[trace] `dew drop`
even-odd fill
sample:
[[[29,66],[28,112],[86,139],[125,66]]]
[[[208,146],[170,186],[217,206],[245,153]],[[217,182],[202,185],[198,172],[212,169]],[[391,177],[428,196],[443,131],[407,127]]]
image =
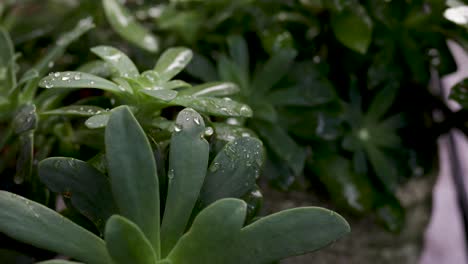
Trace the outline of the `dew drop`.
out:
[[[55,72],[53,75],[55,76],[53,77],[59,77],[60,75],[60,73],[59,72]]]
[[[210,172],[215,172],[219,169],[220,165],[218,162],[214,162],[210,167],[210,169],[209,167]]]
[[[182,129],[179,125],[175,125],[174,127],[174,131],[176,132],[180,132]]]
[[[75,80],[80,80],[81,78],[80,74],[76,74],[73,78]]]
[[[205,136],[209,136],[213,135],[214,131],[212,127],[207,127],[204,132]]]
[[[200,125],[200,121],[198,117],[195,117],[193,120],[195,124]]]

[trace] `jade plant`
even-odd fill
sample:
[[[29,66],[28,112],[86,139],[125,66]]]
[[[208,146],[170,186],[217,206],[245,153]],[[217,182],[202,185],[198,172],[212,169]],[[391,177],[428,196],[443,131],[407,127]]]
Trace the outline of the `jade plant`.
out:
[[[268,263],[288,257],[314,251],[333,242],[348,232],[349,227],[345,220],[335,213],[322,208],[306,207],[287,210],[246,222],[247,204],[238,198],[253,187],[263,158],[261,141],[251,137],[240,138],[226,145],[208,166],[209,143],[204,139],[204,120],[198,113],[189,108],[181,111],[176,120],[176,129],[171,139],[169,161],[167,196],[162,198],[160,178],[150,142],[128,106],[121,106],[112,110],[105,130],[105,151],[107,176],[86,162],[67,158],[48,158],[39,164],[41,177],[54,191],[58,191],[71,198],[73,204],[86,215],[103,222],[103,239],[46,207],[12,193],[0,191],[0,231],[14,238],[64,255],[86,263],[201,263]],[[66,260],[51,260],[42,263],[74,263]]]

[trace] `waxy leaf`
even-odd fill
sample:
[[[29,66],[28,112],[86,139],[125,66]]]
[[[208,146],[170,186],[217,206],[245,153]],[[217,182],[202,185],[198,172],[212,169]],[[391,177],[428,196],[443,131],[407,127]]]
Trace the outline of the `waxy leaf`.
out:
[[[205,130],[204,120],[198,113],[191,109],[183,109],[176,118],[175,129],[171,141],[169,157],[168,186],[168,193],[161,231],[162,257],[166,256],[184,232],[198,197],[204,181],[207,170],[209,151],[209,144],[203,137]]]
[[[134,78],[138,76],[139,74],[138,70],[132,61],[128,57],[128,56],[119,50],[113,47],[109,46],[99,46],[91,48],[91,51],[101,58],[116,69],[120,76],[125,77]]]
[[[220,151],[211,163],[211,164],[200,194],[200,198],[203,208],[219,199],[231,197],[232,198],[240,198],[245,195],[255,187],[255,182],[259,176],[259,172],[264,160],[263,149],[262,143],[258,139],[250,137],[240,137],[226,144],[224,148]]]
[[[0,232],[18,240],[32,245],[78,259],[90,264],[109,264],[111,261],[107,253],[104,241],[90,232],[86,230],[60,215],[56,212],[44,206],[9,192],[0,191],[0,225]]]
[[[155,71],[159,73],[162,81],[167,81],[171,79],[184,69],[191,60],[193,56],[192,50],[186,48],[180,47],[175,48],[171,48],[167,50],[162,54],[157,62],[156,66],[154,68]]]
[[[65,158],[56,157],[45,159],[39,163],[39,175],[40,179],[51,191],[62,194],[66,198],[70,199],[73,206],[82,214],[94,222],[102,232],[105,221],[113,214],[117,213],[117,211],[110,187],[110,183],[106,176],[90,165],[86,162],[71,158]]]
[[[211,82],[191,87],[180,92],[180,95],[190,95],[195,97],[202,96],[226,96],[235,94],[239,92],[239,88],[236,84],[228,82]]]
[[[143,89],[145,90],[140,90],[140,92],[150,96],[157,99],[168,102],[172,100],[177,96],[178,92],[173,90],[166,89],[156,90],[149,90]]]
[[[114,215],[106,222],[105,235],[106,247],[115,264],[124,264],[135,263],[147,264],[156,263],[157,258],[148,240],[139,227],[127,219],[118,215]]]
[[[95,88],[112,92],[123,93],[124,89],[109,81],[100,77],[87,73],[67,71],[68,72],[60,72],[52,73],[47,76],[40,81],[39,86],[46,88]]]
[[[106,113],[98,114],[94,115],[87,119],[85,122],[86,127],[93,129],[102,128],[106,126],[109,120],[110,116],[110,112],[104,112]]]
[[[140,126],[128,107],[122,106],[113,110],[107,125],[105,133],[106,155],[112,190],[117,206],[121,214],[137,225],[147,237],[151,244],[157,255],[160,255],[159,234],[160,223],[159,208],[159,188],[155,162],[150,144],[143,130]]]
[[[102,0],[103,5],[105,14],[109,23],[112,27],[120,36],[134,44],[150,52],[156,53],[159,49],[159,40],[144,27],[135,21],[135,19],[126,8],[121,5],[117,0]]]
[[[334,33],[336,37],[342,44],[351,49],[362,54],[365,54],[371,42],[373,24],[371,19],[364,8],[357,4],[352,10],[345,10],[339,13],[332,16],[331,21],[331,26]]]
[[[201,97],[185,96],[179,96],[170,102],[174,105],[179,105],[187,107],[192,108],[200,112],[217,116],[245,117],[251,117],[253,113],[250,107],[244,104],[234,101],[229,98],[202,97]]]
[[[230,264],[267,264],[291,256],[303,254],[317,250],[335,241],[350,231],[349,225],[342,217],[331,211],[322,208],[306,207],[287,210],[262,218],[243,228],[246,214],[246,204],[241,200],[228,198],[217,201],[202,211],[195,219],[191,228],[179,241],[167,258],[174,263],[213,264],[217,263]]]
[[[43,112],[40,114],[45,115],[60,115],[65,116],[63,115],[76,116],[82,116],[87,117],[99,114],[105,112],[106,110],[102,108],[96,106],[82,105],[73,105],[71,106],[67,106],[60,108],[48,111]]]

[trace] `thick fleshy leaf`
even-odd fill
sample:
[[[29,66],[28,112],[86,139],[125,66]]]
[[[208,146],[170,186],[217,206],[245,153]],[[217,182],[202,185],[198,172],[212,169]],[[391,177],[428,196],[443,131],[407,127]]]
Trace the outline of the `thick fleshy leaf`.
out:
[[[14,62],[15,64],[14,55],[14,50],[12,42],[10,37],[7,31],[2,27],[0,27],[0,94],[5,95],[11,91],[16,85],[16,76],[14,68]]]
[[[250,107],[246,105],[230,99],[228,98],[202,97],[184,96],[179,96],[170,102],[174,105],[179,105],[192,108],[199,112],[206,114],[209,114],[217,116],[246,117],[252,117],[252,111]]]
[[[371,19],[363,6],[357,4],[352,10],[345,10],[339,13],[332,16],[331,21],[331,26],[334,33],[336,37],[342,44],[351,49],[362,54],[366,53],[367,49],[371,42],[373,24]]]
[[[95,88],[112,92],[122,93],[125,90],[114,83],[100,77],[91,74],[79,72],[68,71],[66,72],[60,72],[52,73],[47,76],[40,81],[39,86],[46,88]]]
[[[71,199],[71,203],[78,211],[96,224],[101,231],[103,230],[105,221],[113,214],[117,213],[117,211],[110,187],[110,183],[106,176],[90,165],[86,162],[71,158],[54,157],[45,159],[39,163],[39,175],[40,179],[51,191],[62,194],[66,198]]]
[[[289,49],[285,49],[287,50],[282,50],[274,55],[272,58],[270,58],[257,74],[253,78],[251,86],[252,92],[258,94],[263,94],[271,89],[277,82],[281,80],[290,68],[290,66],[297,54],[296,50]]]
[[[121,106],[113,110],[107,125],[105,133],[106,155],[112,190],[117,205],[122,215],[137,225],[147,237],[154,249],[157,255],[160,255],[159,232],[160,225],[159,206],[159,187],[155,162],[150,144],[143,130],[127,106]]]
[[[134,44],[150,52],[156,53],[159,49],[159,39],[144,27],[135,21],[135,18],[131,15],[129,11],[116,0],[102,0],[102,2],[107,19],[109,23],[112,27],[120,36]]]
[[[110,46],[99,46],[91,48],[91,51],[111,65],[116,69],[120,76],[125,77],[133,78],[138,76],[139,72],[134,63],[130,60],[126,54],[115,48]]]
[[[95,264],[111,264],[111,261],[107,253],[104,241],[98,237],[67,219],[60,215],[56,212],[42,205],[9,192],[0,191],[0,225],[0,232],[18,240],[35,246],[75,258],[86,263]]]
[[[267,264],[291,256],[303,254],[317,250],[335,241],[350,231],[349,225],[342,217],[331,211],[322,208],[310,207],[297,208],[280,212],[260,219],[242,229],[246,214],[246,203],[237,199],[227,198],[215,202],[200,213],[195,219],[190,231],[183,236],[168,257],[173,263],[216,264],[214,263],[235,264],[239,263],[248,264]]]
[[[102,128],[106,126],[109,120],[110,116],[110,112],[104,112],[106,113],[98,114],[94,115],[87,119],[85,122],[86,127],[92,129]]]
[[[162,257],[166,256],[182,235],[186,229],[187,224],[198,197],[204,181],[207,170],[209,153],[209,144],[203,137],[205,130],[205,126],[203,118],[196,112],[192,109],[183,109],[176,118],[175,131],[171,139],[169,158],[168,185],[168,193],[161,231]]]
[[[33,162],[34,142],[34,131],[37,126],[38,119],[35,105],[27,104],[23,105],[15,116],[13,124],[15,133],[19,136],[19,144],[20,142],[19,155],[16,164],[16,173],[14,177],[15,183],[19,184],[31,179],[32,173]]]
[[[92,74],[101,77],[105,78],[115,74],[116,73],[116,69],[108,63],[104,61],[100,60],[94,60],[96,61],[91,61],[84,64],[77,68],[77,71]]]
[[[167,81],[171,79],[184,69],[191,60],[193,56],[193,52],[189,49],[182,47],[178,47],[174,48],[171,48],[167,50],[161,55],[154,68],[155,71],[158,72],[162,81]]]
[[[143,89],[145,90],[140,90],[140,92],[157,99],[160,100],[168,102],[172,100],[177,96],[178,92],[173,90],[165,89],[155,90],[151,90]]]
[[[245,195],[254,188],[264,159],[262,142],[256,138],[248,137],[240,137],[226,144],[224,148],[220,151],[211,163],[200,196],[200,201],[204,207],[220,199],[229,197],[234,198],[240,198]]]
[[[126,264],[133,263],[150,264],[156,262],[157,258],[150,243],[138,226],[122,216],[114,215],[106,222],[105,235],[106,247],[115,264]]]
[[[191,87],[180,92],[180,95],[190,95],[195,97],[202,96],[227,96],[235,94],[239,92],[239,88],[236,84],[228,82],[211,82]]]
[[[67,106],[60,108],[48,111],[42,112],[41,115],[55,115],[68,116],[66,115],[73,116],[82,116],[87,117],[95,115],[100,114],[106,111],[105,109],[96,106],[84,105],[74,105],[70,106]]]

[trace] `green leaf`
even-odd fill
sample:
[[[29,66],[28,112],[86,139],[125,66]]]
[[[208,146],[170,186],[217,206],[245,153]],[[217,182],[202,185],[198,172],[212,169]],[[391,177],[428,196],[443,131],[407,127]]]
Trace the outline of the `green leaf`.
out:
[[[468,78],[467,78],[455,85],[452,89],[450,95],[449,99],[455,100],[464,107],[468,109]]]
[[[125,77],[134,78],[138,76],[139,72],[134,63],[130,60],[126,54],[115,48],[110,46],[98,46],[91,48],[91,51],[116,69],[120,76]]]
[[[106,223],[105,235],[106,247],[115,264],[143,263],[147,264],[156,263],[157,258],[150,243],[138,226],[122,216],[114,215]]]
[[[287,131],[276,125],[267,122],[257,121],[251,124],[260,136],[263,141],[272,151],[274,153],[283,161],[287,163],[290,168],[296,176],[302,173],[306,156],[306,152],[305,147],[300,146],[288,135]]]
[[[43,57],[37,62],[31,70],[36,70],[39,74],[38,78],[33,78],[27,83],[21,96],[23,102],[28,102],[32,101],[36,93],[38,79],[40,77],[44,76],[50,69],[50,64],[62,57],[65,51],[66,47],[76,40],[95,26],[93,22],[92,17],[88,17],[80,20],[77,24],[72,30],[61,35],[57,41],[55,46]]]
[[[0,225],[0,232],[18,240],[40,248],[56,252],[79,260],[91,264],[110,264],[112,263],[107,253],[104,241],[98,237],[67,219],[61,216],[54,211],[42,205],[9,192],[0,191]]]
[[[217,73],[216,69],[212,62],[210,61],[205,57],[196,53],[195,53],[192,60],[188,65],[186,69],[187,72],[191,75],[205,82],[211,82],[219,79]]]
[[[9,93],[16,85],[16,76],[14,68],[15,64],[14,53],[14,48],[10,37],[7,31],[2,27],[0,27],[0,95],[5,95]]]
[[[127,106],[122,106],[114,109],[107,124],[105,134],[106,154],[112,190],[117,205],[122,215],[137,225],[147,237],[158,256],[160,255],[159,230],[160,223],[159,208],[159,187],[155,162],[150,144],[143,130]]]
[[[348,9],[336,14],[332,15],[331,24],[332,29],[337,39],[344,45],[354,51],[365,54],[371,42],[373,25],[372,21],[364,8],[360,5],[355,5],[352,10]]]
[[[234,61],[244,72],[244,73],[248,79],[249,67],[249,53],[247,44],[245,40],[245,39],[240,36],[236,35],[237,36],[231,36],[227,39],[229,50],[229,54],[230,56]]]
[[[85,121],[85,124],[87,128],[93,129],[102,128],[106,126],[109,120],[110,116],[110,112],[106,112],[102,114],[97,114],[92,116]]]
[[[397,87],[387,86],[379,91],[373,99],[371,103],[365,116],[367,122],[378,122],[384,116],[395,101],[398,91]]]
[[[20,134],[34,129],[37,127],[38,118],[37,117],[36,110],[36,106],[32,104],[26,104],[20,107],[18,112],[15,116],[13,123],[14,127],[14,130],[16,134]]]
[[[66,198],[71,199],[71,203],[78,211],[96,224],[100,230],[103,230],[105,221],[113,214],[117,213],[117,211],[110,187],[110,183],[106,176],[90,165],[86,162],[71,158],[48,158],[40,162],[38,172],[40,180],[52,191],[61,194]]]
[[[184,109],[177,117],[175,127],[175,132],[172,136],[171,141],[169,157],[169,164],[168,179],[169,179],[167,200],[161,229],[162,247],[162,257],[166,256],[183,234],[186,229],[187,224],[198,197],[204,181],[207,170],[209,151],[209,144],[203,137],[205,130],[204,120],[198,113],[191,109]]]
[[[96,61],[91,61],[81,65],[81,66],[77,68],[77,71],[92,74],[101,77],[105,78],[115,74],[116,69],[113,66],[106,62],[101,60],[94,60]]]
[[[71,106],[67,106],[52,110],[43,112],[42,111],[41,115],[50,115],[81,116],[87,117],[95,115],[100,114],[106,111],[105,109],[96,106],[84,105],[73,105]]]
[[[282,79],[289,69],[295,58],[297,54],[296,50],[289,49],[280,51],[267,61],[265,65],[254,75],[251,86],[252,92],[261,95],[270,90],[276,83]]]
[[[174,105],[179,105],[192,108],[199,112],[206,114],[210,114],[216,116],[248,117],[252,117],[252,111],[250,107],[246,105],[230,99],[228,98],[202,97],[184,96],[179,96],[170,102]]]
[[[156,90],[152,90],[142,89],[144,90],[139,90],[140,92],[157,99],[160,100],[167,102],[172,101],[177,96],[178,92],[173,90],[166,89]]]
[[[35,69],[30,69],[24,73],[20,79],[18,83],[18,86],[31,80],[39,77],[39,72]]]
[[[16,162],[16,173],[14,177],[15,184],[20,184],[26,181],[30,181],[32,177],[32,173],[34,154],[34,131],[28,131],[23,133],[19,137],[19,142],[20,146],[19,155]]]
[[[261,141],[255,138],[249,137],[240,137],[226,144],[223,148],[212,161],[200,194],[200,198],[203,208],[219,199],[231,197],[232,198],[240,198],[245,195],[255,187],[255,183],[257,179],[264,160],[263,149]]]
[[[182,47],[172,48],[168,49],[161,55],[154,68],[155,71],[159,73],[162,81],[167,81],[171,79],[184,69],[188,65],[191,60],[193,56],[193,52],[189,49]]]
[[[320,158],[311,162],[307,162],[308,167],[313,172],[314,176],[319,177],[321,183],[324,184],[331,198],[335,204],[352,212],[358,214],[363,214],[371,211],[375,199],[374,194],[373,187],[368,179],[366,174],[356,173],[353,169],[351,161],[333,153],[330,157],[324,158]]]
[[[227,96],[235,94],[239,92],[239,88],[236,84],[228,82],[211,82],[207,83],[191,87],[192,88],[185,89],[178,94],[183,95],[190,95],[194,97],[203,96]]]
[[[91,74],[79,72],[68,71],[66,72],[60,72],[52,73],[48,76],[44,78],[39,82],[39,86],[45,88],[95,88],[116,93],[123,93],[124,89],[109,81],[100,77]]]
[[[125,7],[119,4],[118,0],[102,0],[102,2],[105,14],[109,23],[116,32],[122,37],[132,43],[150,52],[155,53],[159,50],[159,39],[144,27],[135,21],[135,19]]]
[[[280,212],[260,219],[252,224],[242,228],[246,214],[246,203],[237,199],[228,198],[217,201],[202,211],[195,219],[190,231],[183,236],[167,258],[174,263],[213,264],[217,263],[230,264],[267,264],[291,256],[308,253],[330,244],[350,231],[349,225],[342,217],[331,211],[325,209],[312,207],[297,208]]]
[[[371,144],[365,144],[365,149],[368,155],[369,160],[373,168],[375,173],[387,190],[391,192],[395,190],[398,184],[398,177],[399,177],[397,169],[390,159],[386,156],[384,152]]]

